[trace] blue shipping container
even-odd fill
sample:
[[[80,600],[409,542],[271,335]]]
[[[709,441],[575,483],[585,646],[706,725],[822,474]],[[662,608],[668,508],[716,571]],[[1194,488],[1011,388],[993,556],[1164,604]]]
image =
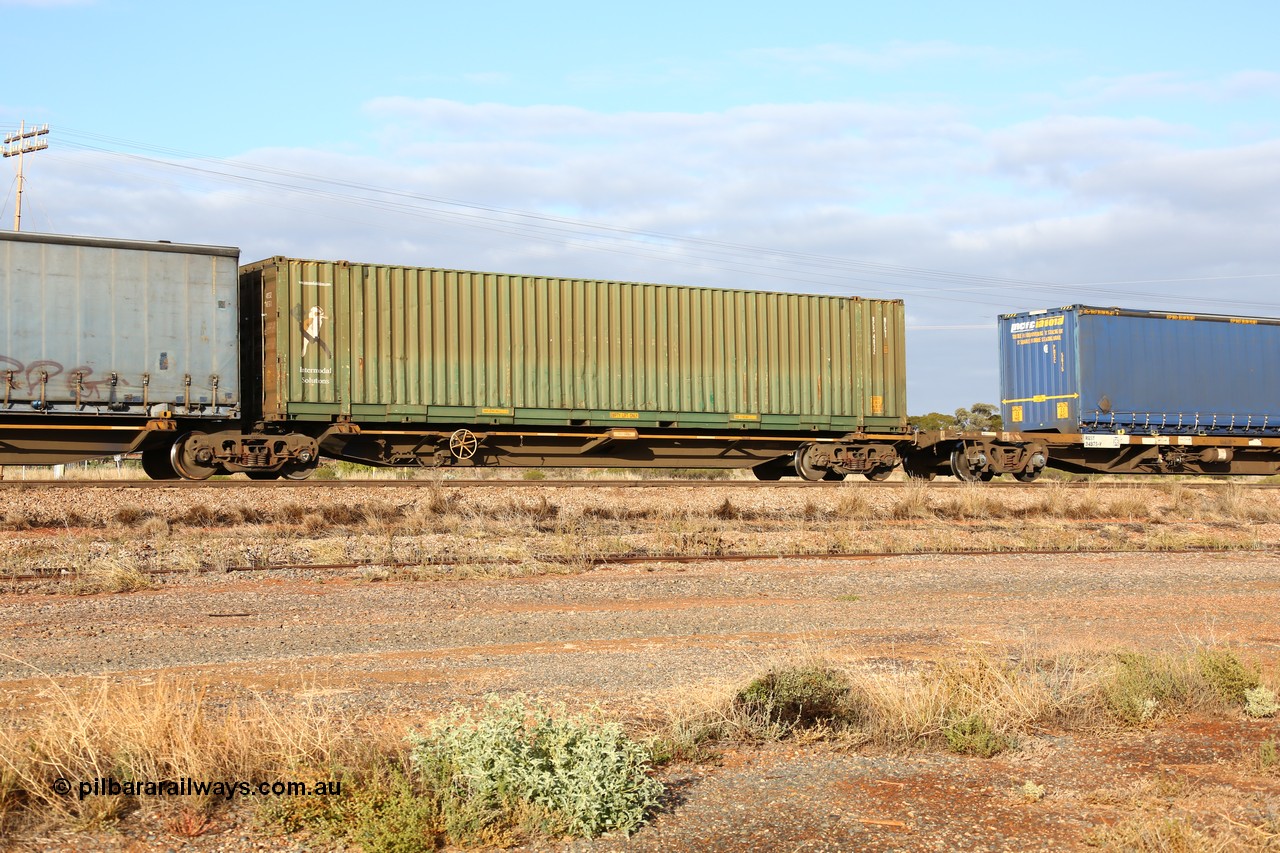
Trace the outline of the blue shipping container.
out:
[[[1077,306],[1007,315],[999,318],[1002,416],[1007,429],[1022,431],[1212,435],[1280,435],[1280,320]]]

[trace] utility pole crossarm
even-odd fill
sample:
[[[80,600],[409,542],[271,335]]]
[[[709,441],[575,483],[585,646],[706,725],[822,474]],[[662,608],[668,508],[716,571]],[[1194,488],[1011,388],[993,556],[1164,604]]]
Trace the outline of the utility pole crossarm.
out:
[[[21,207],[24,179],[24,162],[23,155],[48,148],[47,136],[49,132],[48,124],[27,129],[24,122],[20,122],[20,127],[17,133],[6,134],[3,141],[4,146],[3,158],[18,156],[17,190],[13,231],[20,231]]]

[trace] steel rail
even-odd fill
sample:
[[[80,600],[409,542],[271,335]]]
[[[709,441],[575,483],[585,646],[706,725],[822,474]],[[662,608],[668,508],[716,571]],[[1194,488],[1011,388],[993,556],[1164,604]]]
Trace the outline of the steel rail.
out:
[[[824,552],[723,554],[701,555],[679,554],[632,554],[578,558],[558,556],[532,556],[526,559],[501,558],[451,559],[438,558],[412,562],[394,561],[369,561],[323,564],[253,564],[227,567],[161,568],[143,570],[141,574],[154,576],[171,575],[229,574],[242,572],[311,571],[325,572],[375,568],[394,569],[458,566],[501,566],[527,563],[580,564],[593,568],[617,565],[642,565],[660,563],[737,563],[793,560],[866,561],[903,557],[980,556],[1052,556],[1128,554],[1182,555],[1205,554],[1280,554],[1275,548],[1228,548],[1207,546],[1152,550],[1147,548],[1013,549],[984,549],[937,551]],[[74,580],[81,573],[62,567],[50,567],[39,572],[0,575],[0,582],[21,581]]]
[[[681,488],[779,489],[904,488],[914,484],[907,481],[864,482],[860,481],[836,482],[729,480],[550,480],[464,479],[455,480],[377,479],[365,480],[285,480],[259,481],[234,479],[194,481],[184,480],[161,481],[143,480],[0,480],[0,490],[29,488],[76,489],[251,489],[447,488]],[[1190,488],[1222,488],[1234,485],[1240,488],[1265,490],[1280,488],[1280,483],[1236,483],[1220,480],[1190,479],[1186,480],[1136,480],[1124,482],[1053,481],[1045,480],[1029,483],[1011,481],[972,483],[951,480],[926,483],[927,488],[1041,489],[1054,487],[1072,489],[1119,489],[1139,487],[1167,487],[1175,484]]]

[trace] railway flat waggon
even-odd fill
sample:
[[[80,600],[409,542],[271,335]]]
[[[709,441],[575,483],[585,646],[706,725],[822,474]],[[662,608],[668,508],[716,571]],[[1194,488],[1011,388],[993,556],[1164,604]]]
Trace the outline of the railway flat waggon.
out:
[[[857,472],[883,478],[899,463],[898,446],[908,440],[903,307],[899,301],[502,274],[275,257],[242,268],[242,294],[248,316],[261,315],[259,370],[245,371],[262,383],[251,395],[249,418],[313,433],[325,425],[349,423],[350,431],[326,433],[322,448],[327,455],[383,466],[647,466],[754,467],[766,479],[792,473],[818,480]]]
[[[939,474],[983,482],[1006,473],[1029,483],[1050,467],[1086,473],[1280,474],[1280,320],[1074,306],[1000,317],[1003,430],[912,430],[907,422],[903,301],[492,273],[276,257],[239,267],[237,248],[0,232],[0,464],[48,464],[138,450],[149,477],[204,479],[219,473],[244,473],[253,479],[306,478],[322,455],[389,467],[750,467],[760,479],[838,480],[855,473],[880,481],[901,465],[909,477],[931,479]]]

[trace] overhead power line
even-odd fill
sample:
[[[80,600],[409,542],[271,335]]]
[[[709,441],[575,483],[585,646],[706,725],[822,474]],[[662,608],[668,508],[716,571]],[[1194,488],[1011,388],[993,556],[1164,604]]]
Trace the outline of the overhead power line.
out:
[[[818,285],[832,289],[877,288],[896,291],[905,289],[922,298],[1009,307],[1008,295],[995,299],[995,292],[1016,288],[1041,293],[1046,300],[1079,301],[1084,294],[1097,294],[1105,301],[1125,297],[1147,299],[1161,296],[1148,291],[1119,289],[1130,285],[1280,278],[1280,273],[1102,282],[1050,282],[883,263],[600,223],[443,197],[243,161],[225,159],[64,128],[65,145],[217,181],[267,189],[508,234],[526,239],[572,244],[589,250],[660,259],[669,262]],[[1277,304],[1215,298],[1187,298],[1191,301],[1273,310]],[[161,156],[120,151],[122,147]]]

